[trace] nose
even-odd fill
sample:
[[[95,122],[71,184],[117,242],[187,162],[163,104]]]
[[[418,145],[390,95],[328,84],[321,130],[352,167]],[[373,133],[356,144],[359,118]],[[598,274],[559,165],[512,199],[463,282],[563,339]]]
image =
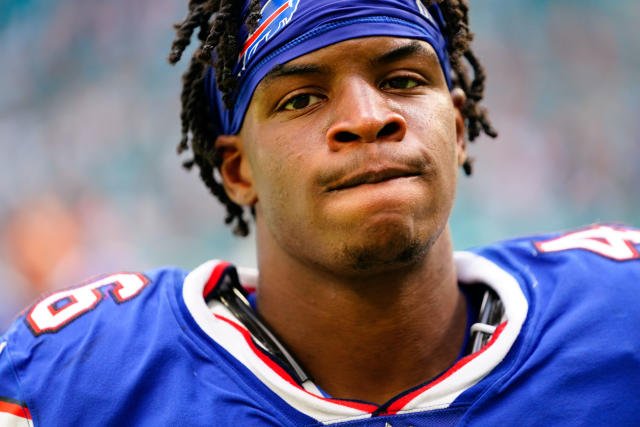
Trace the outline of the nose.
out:
[[[328,146],[335,151],[339,150],[351,143],[392,142],[400,142],[406,134],[407,125],[404,117],[390,108],[390,101],[387,95],[375,86],[360,78],[354,78],[344,83],[339,93],[335,98],[334,107],[334,120],[327,132]]]

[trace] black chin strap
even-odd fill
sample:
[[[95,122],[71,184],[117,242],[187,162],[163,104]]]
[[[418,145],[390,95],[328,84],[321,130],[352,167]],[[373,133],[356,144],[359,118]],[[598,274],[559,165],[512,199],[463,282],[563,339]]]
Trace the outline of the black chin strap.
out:
[[[222,303],[247,329],[255,341],[282,364],[286,367],[289,373],[298,384],[303,384],[311,379],[287,349],[269,329],[264,322],[252,308],[247,298],[248,294],[234,275],[225,275],[221,283],[218,284],[207,300],[215,299]]]

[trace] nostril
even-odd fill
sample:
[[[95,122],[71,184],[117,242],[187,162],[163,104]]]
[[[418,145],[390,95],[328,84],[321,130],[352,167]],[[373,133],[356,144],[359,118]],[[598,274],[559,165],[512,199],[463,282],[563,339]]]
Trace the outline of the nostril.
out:
[[[335,138],[336,141],[343,143],[353,142],[358,140],[359,138],[356,134],[349,132],[345,131],[341,131],[341,132],[336,133]]]
[[[381,138],[385,137],[390,136],[397,132],[400,128],[399,124],[395,122],[393,122],[386,125],[378,132],[377,137],[377,138]]]

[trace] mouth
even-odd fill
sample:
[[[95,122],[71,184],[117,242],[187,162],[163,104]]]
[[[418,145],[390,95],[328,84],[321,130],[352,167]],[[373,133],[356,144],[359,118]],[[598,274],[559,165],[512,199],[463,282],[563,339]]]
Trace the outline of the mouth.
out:
[[[345,177],[329,187],[327,192],[333,192],[351,188],[366,184],[375,184],[384,182],[395,179],[421,176],[421,172],[398,168],[388,168],[384,169],[361,172]]]

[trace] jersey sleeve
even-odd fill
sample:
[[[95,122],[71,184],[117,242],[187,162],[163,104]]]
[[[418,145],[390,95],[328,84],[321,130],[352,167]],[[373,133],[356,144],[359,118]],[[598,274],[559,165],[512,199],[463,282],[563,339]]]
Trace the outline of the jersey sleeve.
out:
[[[20,383],[10,357],[10,343],[7,335],[0,336],[0,427],[33,426],[32,418],[23,394]]]

